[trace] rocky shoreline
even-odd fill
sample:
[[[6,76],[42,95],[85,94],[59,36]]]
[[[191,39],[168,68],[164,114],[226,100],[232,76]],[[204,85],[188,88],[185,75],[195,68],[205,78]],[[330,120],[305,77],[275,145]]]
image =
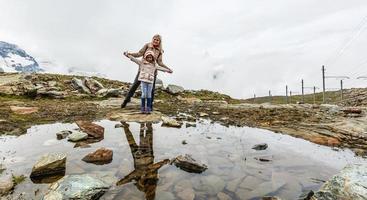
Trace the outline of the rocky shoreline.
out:
[[[94,77],[86,77],[46,74],[32,74],[0,73],[0,135],[21,135],[26,133],[31,126],[59,122],[69,122],[76,123],[81,131],[72,130],[59,132],[56,136],[58,140],[66,139],[74,143],[76,147],[85,148],[91,143],[103,140],[104,134],[104,128],[89,122],[105,119],[124,122],[115,126],[121,126],[126,122],[150,122],[155,123],[162,122],[162,126],[179,128],[185,123],[186,127],[195,126],[197,122],[205,119],[224,126],[253,127],[301,138],[320,145],[352,149],[358,156],[367,157],[367,107],[360,106],[354,107],[324,104],[320,105],[302,104],[250,104],[243,100],[234,99],[226,95],[205,90],[195,91],[184,90],[182,87],[171,85],[165,88],[161,84],[157,90],[157,97],[155,101],[155,111],[150,115],[141,115],[138,111],[138,99],[134,98],[125,110],[120,108],[120,102],[131,84]],[[343,180],[358,173],[366,173],[365,167],[349,166],[323,186],[320,191],[307,193],[305,199],[329,199],[361,195],[361,193],[342,193],[338,194],[331,192]],[[92,180],[98,183],[81,189],[97,191],[96,198],[103,194],[109,187],[93,177],[85,176],[66,176],[52,186],[48,195],[50,199],[60,195],[57,191],[62,187],[67,187],[69,181],[76,181]],[[39,169],[36,164],[30,177],[37,178],[45,174],[64,174],[66,156],[62,155],[62,159],[51,159],[47,156],[38,162],[43,163],[51,163],[50,166],[58,166],[54,169],[48,170]],[[196,163],[188,154],[169,161],[183,170],[189,172],[200,173],[206,170],[208,166]],[[86,155],[82,161],[102,165],[112,161],[113,153],[110,149],[101,148]],[[15,187],[16,183],[10,179],[6,179],[0,190],[8,191]],[[252,148],[259,150],[267,149],[267,144],[260,144]],[[151,166],[155,169],[167,164],[168,160],[159,165]],[[258,161],[265,162],[271,161],[261,157]],[[278,199],[275,197],[264,197],[264,199]],[[187,141],[181,141],[184,146]],[[343,174],[348,174],[346,178]],[[138,91],[135,97],[139,95]]]
[[[347,107],[332,105],[291,104],[287,105],[255,104],[242,103],[242,100],[233,99],[226,95],[208,91],[185,91],[180,87],[173,87],[167,89],[159,88],[157,92],[157,97],[155,103],[156,110],[179,121],[186,120],[195,120],[200,118],[209,119],[227,126],[247,126],[265,129],[305,139],[318,144],[353,149],[358,155],[367,156],[367,107]],[[42,74],[36,74],[0,73],[0,134],[13,135],[22,135],[32,125],[56,122],[73,122],[79,120],[95,120],[109,118],[115,113],[124,113],[134,111],[138,106],[135,99],[125,110],[119,108],[123,96],[129,88],[129,84],[95,77],[91,78],[62,75]],[[48,96],[43,92],[48,91]],[[58,93],[63,95],[52,95]]]

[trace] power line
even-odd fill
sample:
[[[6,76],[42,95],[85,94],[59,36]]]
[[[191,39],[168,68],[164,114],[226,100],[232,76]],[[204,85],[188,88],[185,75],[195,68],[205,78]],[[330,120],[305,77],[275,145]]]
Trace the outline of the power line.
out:
[[[329,65],[334,64],[337,59],[341,57],[356,39],[358,39],[358,38],[367,26],[365,26],[367,23],[367,14],[356,27],[352,33],[352,37],[348,40],[347,38],[345,41],[336,52],[336,53],[329,57],[326,61],[326,65]]]

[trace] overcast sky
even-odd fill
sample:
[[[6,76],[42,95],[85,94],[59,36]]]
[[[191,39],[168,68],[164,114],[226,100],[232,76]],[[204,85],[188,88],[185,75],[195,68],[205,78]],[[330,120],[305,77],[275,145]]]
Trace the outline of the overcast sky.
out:
[[[64,0],[60,1],[42,0],[0,0],[0,40],[17,44],[40,61],[48,60],[66,68],[76,68],[83,71],[101,72],[111,78],[130,82],[134,79],[137,69],[136,65],[122,56],[122,51],[138,51],[156,33],[163,35],[164,62],[175,71],[172,75],[160,73],[159,77],[167,84],[177,84],[189,89],[208,89],[223,92],[234,97],[252,97],[255,92],[257,96],[266,95],[270,89],[274,95],[284,93],[286,83],[295,92],[300,92],[300,79],[305,79],[305,86],[321,86],[321,66],[326,65],[327,75],[367,76],[367,0],[237,0],[218,1],[212,0],[157,0],[153,1],[131,0]],[[367,86],[367,81],[355,80],[345,80],[345,87]],[[332,88],[339,87],[339,80],[327,79],[327,87]]]

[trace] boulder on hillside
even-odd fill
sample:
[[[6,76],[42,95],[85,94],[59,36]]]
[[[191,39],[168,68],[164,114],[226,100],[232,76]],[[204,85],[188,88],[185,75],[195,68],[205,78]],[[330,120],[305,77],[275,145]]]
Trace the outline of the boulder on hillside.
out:
[[[101,83],[96,80],[92,78],[85,78],[83,81],[85,86],[90,90],[90,92],[94,94],[100,90],[104,88],[104,87]]]
[[[123,91],[120,89],[113,89],[115,88],[108,89],[104,88],[95,93],[99,97],[118,97],[122,95]]]
[[[74,77],[71,81],[72,87],[80,92],[88,94],[91,94],[91,92],[88,87],[85,86],[84,82],[80,79]]]
[[[170,84],[170,85],[167,86],[166,90],[168,93],[176,95],[177,94],[184,92],[184,88],[180,86]]]
[[[156,79],[155,87],[158,89],[162,89],[163,87],[163,81],[160,79]]]

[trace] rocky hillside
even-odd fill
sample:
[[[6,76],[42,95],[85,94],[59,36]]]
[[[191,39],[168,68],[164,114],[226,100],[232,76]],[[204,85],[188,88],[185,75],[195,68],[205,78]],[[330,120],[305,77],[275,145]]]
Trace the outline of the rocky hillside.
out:
[[[340,91],[330,91],[326,92],[326,103],[330,104],[334,104],[346,106],[367,106],[367,88],[353,88],[351,89],[347,89],[343,90],[343,100],[341,100],[341,95]],[[244,102],[249,103],[255,103],[259,104],[264,103],[268,103],[272,102],[274,104],[286,104],[286,96],[274,96],[270,98],[266,96],[264,97],[257,97],[256,99],[252,98],[244,100]],[[288,98],[289,103],[296,103],[302,101],[302,95],[295,95]],[[306,94],[304,97],[305,103],[314,104],[314,94]],[[323,97],[322,93],[316,93],[315,100],[316,104],[322,104]]]

